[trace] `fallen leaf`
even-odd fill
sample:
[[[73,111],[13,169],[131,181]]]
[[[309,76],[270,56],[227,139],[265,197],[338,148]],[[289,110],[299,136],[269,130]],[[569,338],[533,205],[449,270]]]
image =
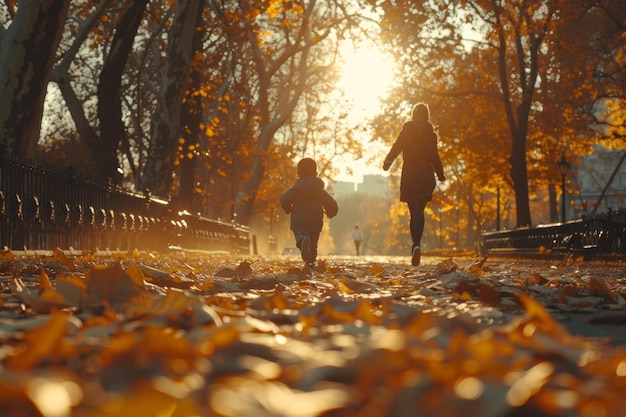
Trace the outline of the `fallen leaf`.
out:
[[[54,259],[60,263],[65,266],[71,271],[76,271],[76,267],[73,260],[65,255],[65,254],[61,249],[57,248],[53,250],[53,255]]]
[[[249,276],[252,275],[253,270],[252,272],[251,264],[248,262],[244,261],[239,264],[235,270],[237,278],[244,278]]]
[[[441,274],[449,274],[457,270],[458,269],[458,265],[451,259],[447,259],[437,264],[436,269],[437,272]]]
[[[32,329],[26,331],[24,337],[26,344],[23,350],[19,351],[16,355],[9,357],[6,363],[7,369],[22,370],[30,370],[37,366],[39,362],[45,359],[51,359],[57,355],[58,349],[63,337],[67,335],[68,331],[68,321],[69,313],[55,312],[49,316],[49,320],[42,326]]]
[[[608,302],[615,302],[616,300],[614,295],[609,289],[606,284],[603,280],[596,277],[590,277],[587,287],[589,292],[593,295],[595,294],[599,295],[604,298]]]
[[[237,276],[237,271],[232,268],[226,267],[221,269],[214,274],[214,276],[224,278],[233,278]]]
[[[40,269],[39,280],[39,287],[40,291],[50,290],[53,288],[47,274],[43,268]]]
[[[15,260],[16,258],[15,254],[10,250],[6,249],[8,250],[1,249],[3,250],[0,250],[0,259],[7,260]]]
[[[132,277],[126,274],[119,263],[115,263],[113,266],[99,265],[92,265],[86,277],[87,292],[91,299],[96,303],[103,304],[107,304],[114,307],[119,307],[126,302],[145,293],[145,289],[134,281]]]

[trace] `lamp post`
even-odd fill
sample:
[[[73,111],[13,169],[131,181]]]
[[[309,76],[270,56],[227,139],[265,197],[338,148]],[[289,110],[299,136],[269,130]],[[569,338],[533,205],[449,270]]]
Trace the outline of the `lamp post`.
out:
[[[570,162],[565,158],[565,154],[563,150],[561,159],[558,161],[558,165],[561,177],[562,198],[561,215],[562,219],[562,223],[565,223],[566,219],[566,215],[565,211],[566,207],[566,197],[565,180],[568,170],[570,166]]]
[[[496,217],[496,230],[499,231],[500,229],[500,187],[498,184],[497,189],[497,198]]]

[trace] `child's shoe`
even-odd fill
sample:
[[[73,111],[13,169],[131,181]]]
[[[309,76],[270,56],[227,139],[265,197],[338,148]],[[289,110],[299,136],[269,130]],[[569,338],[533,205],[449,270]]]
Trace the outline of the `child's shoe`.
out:
[[[420,264],[421,258],[421,250],[419,246],[414,246],[412,252],[412,257],[411,262],[413,266],[417,266]]]
[[[310,242],[310,238],[309,237],[305,237],[302,241],[301,246],[301,256],[303,260],[304,261],[308,263],[310,262],[311,254]]]

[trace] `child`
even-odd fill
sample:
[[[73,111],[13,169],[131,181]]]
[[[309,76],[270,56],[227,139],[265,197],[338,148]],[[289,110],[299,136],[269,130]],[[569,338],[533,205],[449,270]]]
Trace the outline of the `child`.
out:
[[[320,233],[322,229],[324,212],[330,219],[338,213],[338,205],[332,196],[325,191],[323,181],[317,177],[317,171],[316,162],[310,158],[304,158],[298,162],[297,167],[298,180],[280,198],[281,205],[286,214],[291,214],[290,228],[293,232],[296,242],[296,246],[300,249],[302,258],[310,268],[314,266],[317,256],[317,249]]]

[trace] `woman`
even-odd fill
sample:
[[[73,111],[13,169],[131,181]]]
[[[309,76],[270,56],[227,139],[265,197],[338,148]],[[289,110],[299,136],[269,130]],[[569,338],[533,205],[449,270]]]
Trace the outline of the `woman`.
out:
[[[403,161],[400,190],[400,200],[408,204],[410,215],[410,228],[412,240],[412,265],[417,267],[420,263],[421,255],[420,243],[424,228],[425,221],[424,212],[427,202],[431,200],[436,183],[435,174],[440,181],[445,181],[442,163],[438,153],[437,144],[438,136],[429,120],[430,118],[428,105],[422,103],[417,103],[412,110],[412,120],[405,123],[395,142],[384,160],[383,169],[387,171],[397,156],[401,153],[403,154]]]

